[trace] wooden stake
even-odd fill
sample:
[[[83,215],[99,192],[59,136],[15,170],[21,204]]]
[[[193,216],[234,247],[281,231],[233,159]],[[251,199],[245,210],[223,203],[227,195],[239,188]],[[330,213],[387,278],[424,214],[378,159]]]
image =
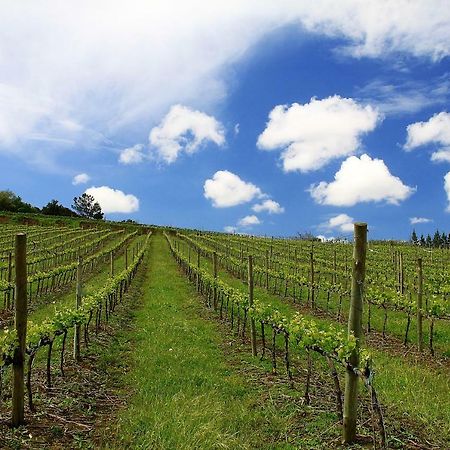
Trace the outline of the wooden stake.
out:
[[[422,310],[423,306],[423,275],[422,258],[418,258],[417,262],[418,274],[418,281],[417,304],[417,329],[418,349],[421,353],[423,350],[423,314]]]
[[[250,309],[253,305],[254,295],[253,293],[254,289],[253,266],[253,259],[252,255],[248,255],[248,287],[249,303]],[[256,338],[256,330],[255,321],[253,317],[250,318],[251,335],[251,339],[252,355],[255,356],[257,355]]]
[[[24,423],[24,368],[26,344],[27,318],[27,273],[26,246],[27,238],[25,233],[16,234],[15,247],[15,279],[16,287],[15,310],[15,327],[17,335],[18,344],[14,351],[13,366],[12,420],[12,427],[18,427]]]
[[[197,269],[200,269],[200,248],[197,248]],[[197,277],[196,282],[197,290],[199,293],[200,287],[200,274],[198,270],[197,275]]]
[[[351,356],[349,362],[354,367],[359,367],[359,348],[362,335],[363,295],[364,280],[365,278],[365,265],[367,241],[367,224],[363,223],[354,223],[354,244],[353,263],[352,280],[351,301],[348,325],[348,331],[349,337],[352,333],[356,339],[356,347]],[[356,434],[358,395],[358,377],[353,371],[347,370],[345,378],[344,415],[343,416],[343,443],[353,443],[356,438]]]
[[[310,278],[311,285],[310,290],[310,300],[311,308],[315,308],[315,293],[314,284],[315,280],[314,267],[314,253],[312,250],[310,253],[310,273],[311,271]]]
[[[217,279],[218,272],[217,263],[217,253],[215,250],[213,253],[213,273],[214,279]],[[218,288],[214,287],[213,296],[213,303],[214,311],[218,310],[217,309],[217,289]]]
[[[7,279],[8,283],[11,283],[12,279],[12,252],[9,252],[8,259],[8,275]],[[8,289],[7,296],[7,305],[6,305],[8,310],[12,307],[11,302],[11,289]]]
[[[114,254],[113,250],[111,250],[110,255],[110,274],[111,278],[114,277]]]
[[[76,279],[76,309],[80,309],[82,302],[82,259],[80,255],[78,259]],[[78,323],[74,328],[74,359],[79,362],[80,359],[80,341],[81,327]]]

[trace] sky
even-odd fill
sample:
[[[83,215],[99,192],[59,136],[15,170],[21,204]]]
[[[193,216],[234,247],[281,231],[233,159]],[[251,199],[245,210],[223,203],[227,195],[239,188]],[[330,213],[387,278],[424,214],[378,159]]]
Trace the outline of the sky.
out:
[[[448,0],[285,1],[238,0],[220,1],[65,1],[37,0],[33,2],[0,1],[0,190],[9,189],[40,208],[53,198],[70,207],[74,197],[87,191],[99,202],[108,220],[133,219],[143,223],[287,237],[306,232],[327,237],[351,236],[354,221],[367,221],[370,239],[407,239],[414,227],[418,234],[450,230],[450,5]]]

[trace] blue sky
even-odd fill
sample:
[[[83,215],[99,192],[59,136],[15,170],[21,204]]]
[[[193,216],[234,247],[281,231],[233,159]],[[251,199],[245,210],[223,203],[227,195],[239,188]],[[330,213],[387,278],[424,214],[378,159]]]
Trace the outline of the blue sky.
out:
[[[73,197],[87,191],[98,199],[110,220],[132,218],[144,223],[272,235],[291,235],[305,231],[327,236],[351,235],[352,220],[368,221],[371,238],[407,238],[414,227],[419,234],[449,229],[450,181],[450,16],[444,2],[369,2],[345,1],[334,7],[334,2],[249,2],[218,2],[205,8],[202,2],[167,2],[164,6],[143,2],[70,2],[61,5],[49,0],[30,8],[6,1],[0,24],[0,189],[11,189],[27,201],[40,206],[55,198],[70,206]]]

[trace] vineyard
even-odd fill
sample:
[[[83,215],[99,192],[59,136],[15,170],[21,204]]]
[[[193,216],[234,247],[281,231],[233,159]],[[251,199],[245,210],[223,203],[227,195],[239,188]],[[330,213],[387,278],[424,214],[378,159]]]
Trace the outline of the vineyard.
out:
[[[366,225],[357,225],[355,243],[326,243],[148,227],[92,226],[18,225],[0,224],[0,411],[2,448],[51,448],[47,430],[64,429],[60,444],[71,448],[187,448],[341,448],[342,442],[361,448],[403,448],[431,449],[450,448],[450,250],[426,248],[398,242],[366,242]],[[85,390],[102,372],[102,388],[120,393],[105,395],[110,403],[117,397],[121,406],[111,405],[104,412],[94,392],[87,403],[97,417],[55,406],[69,401],[73,385],[84,385]]]

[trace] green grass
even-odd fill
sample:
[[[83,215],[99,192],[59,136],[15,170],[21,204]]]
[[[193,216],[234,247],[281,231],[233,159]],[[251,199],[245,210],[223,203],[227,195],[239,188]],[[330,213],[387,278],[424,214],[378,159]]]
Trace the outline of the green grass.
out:
[[[298,448],[316,448],[314,442],[309,442],[306,447],[299,446],[299,436],[294,446],[292,440],[296,435],[292,430],[297,421],[293,419],[297,411],[294,403],[278,407],[267,395],[267,391],[260,383],[252,384],[234,368],[234,364],[239,366],[242,362],[229,355],[225,355],[222,349],[223,339],[219,324],[202,317],[203,307],[193,288],[179,272],[162,235],[153,237],[148,276],[144,283],[142,305],[136,313],[134,330],[130,337],[127,332],[122,338],[124,351],[129,350],[129,338],[133,346],[130,371],[125,378],[125,383],[132,388],[133,393],[126,408],[119,413],[112,440],[100,442],[104,448],[163,449],[191,449]],[[335,415],[324,411],[313,419],[317,429],[332,427]],[[104,355],[109,364],[118,358],[117,349],[114,354]],[[287,389],[285,383],[276,389]]]

